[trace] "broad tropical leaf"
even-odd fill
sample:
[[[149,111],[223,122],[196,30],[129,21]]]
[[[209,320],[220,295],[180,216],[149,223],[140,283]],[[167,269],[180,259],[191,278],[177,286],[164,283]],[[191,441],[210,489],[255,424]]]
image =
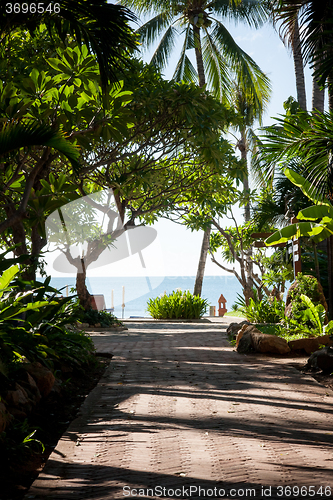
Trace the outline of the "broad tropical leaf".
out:
[[[11,282],[14,277],[18,274],[19,270],[19,266],[17,265],[13,265],[8,269],[3,272],[0,278],[0,298],[1,298],[4,292],[4,288],[5,290]]]
[[[285,168],[284,173],[289,180],[294,184],[299,187],[302,191],[310,200],[319,204],[327,204],[327,199],[323,196],[318,193],[313,185],[306,179],[301,175],[289,168]]]
[[[302,220],[317,220],[322,218],[331,219],[333,220],[333,207],[328,205],[315,205],[310,207],[309,207],[302,210],[298,213],[297,218],[297,219]]]

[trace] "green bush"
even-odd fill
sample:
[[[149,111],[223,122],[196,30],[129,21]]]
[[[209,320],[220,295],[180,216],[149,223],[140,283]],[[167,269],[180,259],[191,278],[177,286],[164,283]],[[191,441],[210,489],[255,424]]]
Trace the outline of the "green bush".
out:
[[[90,325],[94,325],[100,323],[101,327],[107,327],[115,325],[122,325],[121,321],[120,321],[112,314],[105,311],[98,311],[93,309],[87,310],[89,311],[82,310],[79,316],[79,320],[83,323],[87,323]]]
[[[259,300],[250,298],[249,305],[244,308],[246,317],[250,322],[255,323],[279,323],[283,319],[284,315],[285,305],[283,301],[276,298],[263,297],[263,299]]]
[[[82,332],[75,331],[69,326],[78,320],[81,309],[73,297],[57,298],[58,290],[49,286],[50,278],[45,279],[44,283],[36,282],[27,283],[21,280],[22,270],[16,264],[5,269],[0,279],[0,371],[4,376],[8,377],[25,363],[37,361],[52,369],[56,369],[64,362],[79,369],[86,363],[92,361],[91,353],[94,349],[92,340]],[[6,264],[2,263],[3,269]]]
[[[302,295],[308,297],[312,303],[316,306],[320,304],[320,300],[321,296],[319,291],[318,282],[316,278],[312,276],[299,273],[296,278],[297,285],[294,289],[289,292],[291,303],[291,318],[297,321],[300,321],[310,327],[312,326],[312,322],[304,316],[303,312],[308,308],[308,304],[302,299]]]
[[[201,318],[208,308],[208,301],[198,296],[193,296],[189,291],[183,292],[181,290],[177,290],[168,295],[166,294],[163,295],[154,299],[149,299],[147,306],[147,310],[154,319],[196,319]]]

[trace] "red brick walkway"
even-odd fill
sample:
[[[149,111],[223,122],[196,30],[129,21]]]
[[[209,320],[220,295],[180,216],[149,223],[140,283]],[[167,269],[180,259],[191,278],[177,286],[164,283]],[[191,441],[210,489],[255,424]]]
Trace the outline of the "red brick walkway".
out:
[[[227,343],[224,324],[171,324],[140,323],[130,325],[128,332],[93,336],[98,351],[113,352],[114,357],[105,375],[82,407],[79,418],[73,422],[50,458],[43,472],[30,489],[25,498],[57,500],[78,499],[94,500],[128,498],[236,498],[316,498],[321,499],[333,497],[333,394],[279,358],[240,355]]]

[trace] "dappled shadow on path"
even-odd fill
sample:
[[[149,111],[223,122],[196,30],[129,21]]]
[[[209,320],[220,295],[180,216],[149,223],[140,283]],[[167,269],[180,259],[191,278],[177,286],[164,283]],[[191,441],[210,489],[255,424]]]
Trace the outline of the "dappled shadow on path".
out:
[[[71,456],[70,463],[54,452],[43,474],[31,491],[38,498],[45,498],[52,492],[51,499],[83,498],[110,499],[130,496],[130,489],[167,488],[166,495],[145,493],[146,498],[264,498],[291,498],[277,489],[278,484],[301,486],[314,484],[317,488],[333,484],[333,473],[327,453],[333,445],[332,418],[332,397],[325,397],[325,390],[309,377],[305,377],[292,367],[280,363],[274,359],[240,355],[229,346],[224,331],[204,326],[187,327],[185,332],[178,325],[163,332],[150,328],[144,333],[135,327],[125,335],[112,335],[99,341],[99,348],[112,346],[114,357],[95,395],[88,398],[78,422],[72,426],[63,438],[64,442],[75,442],[79,433],[85,436],[81,446],[93,444],[98,452],[87,464]],[[199,486],[216,492],[216,494],[199,495]],[[231,494],[231,490],[252,490],[252,494]],[[203,448],[202,471],[196,448]],[[212,460],[209,476],[205,471],[205,460]],[[273,487],[269,495],[263,495],[262,487]],[[322,498],[326,495],[310,494],[309,498]],[[193,487],[189,496],[183,489]],[[219,494],[213,488],[224,490],[225,494]]]

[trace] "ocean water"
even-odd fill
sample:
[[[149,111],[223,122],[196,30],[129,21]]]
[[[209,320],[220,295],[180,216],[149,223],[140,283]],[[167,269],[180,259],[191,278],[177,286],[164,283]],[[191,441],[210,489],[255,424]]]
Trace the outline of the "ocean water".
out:
[[[87,278],[87,284],[89,292],[93,294],[103,294],[107,309],[111,309],[112,293],[113,289],[113,299],[114,313],[118,318],[143,317],[150,317],[146,310],[148,299],[157,297],[165,292],[168,294],[177,289],[193,291],[195,280],[194,276],[170,276],[166,277],[152,277],[148,278],[140,277],[91,277]],[[225,297],[227,310],[231,310],[231,306],[237,298],[237,294],[241,294],[241,287],[237,279],[233,276],[205,276],[203,281],[202,298],[206,298],[211,306],[216,306],[216,315],[218,310],[218,300],[221,294]],[[62,294],[66,296],[66,286],[68,286],[69,294],[71,294],[71,288],[75,287],[75,277],[54,277],[51,281],[51,286],[62,290]],[[124,316],[122,316],[123,292],[125,300]]]

